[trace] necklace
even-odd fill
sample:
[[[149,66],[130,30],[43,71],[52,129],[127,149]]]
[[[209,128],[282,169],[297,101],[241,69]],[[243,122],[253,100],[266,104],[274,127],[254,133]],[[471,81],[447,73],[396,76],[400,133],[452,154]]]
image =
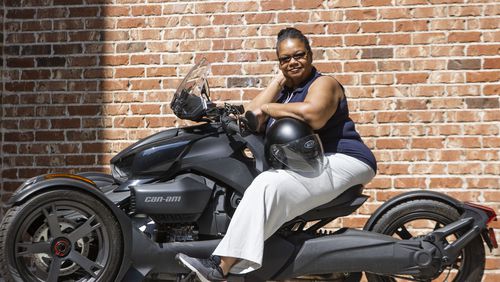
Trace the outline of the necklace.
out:
[[[293,91],[289,93],[288,93],[286,98],[283,103],[285,104],[289,102],[293,97],[295,94]]]

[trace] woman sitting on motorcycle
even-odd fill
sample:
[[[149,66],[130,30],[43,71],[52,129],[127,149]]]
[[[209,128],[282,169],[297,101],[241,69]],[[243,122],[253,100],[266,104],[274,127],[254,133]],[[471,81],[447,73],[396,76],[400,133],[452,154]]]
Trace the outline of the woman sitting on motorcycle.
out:
[[[233,216],[227,232],[210,259],[199,259],[180,254],[177,257],[184,265],[194,271],[202,281],[223,281],[228,273],[243,274],[261,268],[265,240],[269,237],[285,223],[311,209],[331,201],[347,189],[358,184],[367,184],[376,174],[376,160],[367,146],[363,143],[350,118],[343,86],[332,77],[320,74],[312,65],[313,55],[308,39],[298,30],[293,28],[287,28],[279,31],[276,49],[280,72],[262,92],[249,103],[247,110],[253,111],[259,121],[261,130],[277,132],[289,129],[273,129],[273,124],[282,118],[290,117],[303,122],[319,137],[327,160],[315,173],[304,173],[289,167],[285,169],[271,169],[258,175],[246,191]]]

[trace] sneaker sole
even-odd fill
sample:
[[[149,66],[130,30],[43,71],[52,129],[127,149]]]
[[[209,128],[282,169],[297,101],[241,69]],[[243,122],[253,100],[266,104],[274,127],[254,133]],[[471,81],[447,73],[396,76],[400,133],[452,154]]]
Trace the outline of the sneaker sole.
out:
[[[206,279],[198,270],[186,261],[180,256],[178,258],[182,263],[184,266],[188,267],[191,271],[195,272],[198,278],[203,282],[211,282],[211,281]]]

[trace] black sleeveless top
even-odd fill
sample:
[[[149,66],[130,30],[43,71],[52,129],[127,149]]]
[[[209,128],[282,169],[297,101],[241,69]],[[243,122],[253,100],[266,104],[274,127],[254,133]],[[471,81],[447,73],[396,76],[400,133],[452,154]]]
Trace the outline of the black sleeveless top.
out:
[[[358,132],[356,131],[354,122],[350,119],[347,100],[345,96],[341,99],[334,114],[326,123],[322,128],[316,131],[322,142],[325,153],[341,153],[355,158],[367,164],[376,172],[377,168],[376,160],[372,152],[363,142]],[[280,93],[276,102],[281,103],[303,102],[311,85],[316,79],[322,75],[314,67],[311,76],[297,88],[293,89],[285,87]],[[270,118],[267,124],[268,128],[275,120]],[[342,90],[344,89],[341,84]]]

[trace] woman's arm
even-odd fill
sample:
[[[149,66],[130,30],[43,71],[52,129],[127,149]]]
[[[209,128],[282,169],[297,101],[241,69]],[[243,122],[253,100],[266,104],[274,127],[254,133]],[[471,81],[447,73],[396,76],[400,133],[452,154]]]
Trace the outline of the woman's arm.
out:
[[[266,103],[261,105],[261,110],[268,115],[274,118],[289,117],[297,118],[306,122],[315,130],[322,128],[335,112],[338,106],[338,104],[344,94],[341,86],[333,77],[327,76],[322,76],[314,81],[310,88],[304,101],[302,102],[282,104],[278,103]]]
[[[272,79],[270,84],[245,106],[245,111],[252,111],[257,118],[258,123],[257,127],[257,131],[262,131],[267,120],[269,116],[261,110],[262,105],[268,104],[276,101],[281,91],[287,80],[281,71]]]

